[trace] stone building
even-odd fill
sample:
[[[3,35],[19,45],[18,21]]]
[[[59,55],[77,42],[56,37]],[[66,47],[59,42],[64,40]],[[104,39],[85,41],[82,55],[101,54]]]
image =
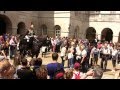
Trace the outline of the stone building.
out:
[[[89,23],[89,19],[88,12],[84,11],[0,11],[0,34],[6,33],[15,34],[13,35],[20,34],[24,34],[29,27],[30,27],[31,23],[33,23],[35,28],[34,29],[36,34],[39,35],[46,35],[46,34],[52,37],[55,36],[59,36],[64,37],[62,36],[69,37],[67,36],[74,37],[84,37],[86,28],[88,27]]]
[[[33,22],[35,26],[35,30],[37,30],[38,26],[38,14],[37,13],[39,12],[35,11],[34,12],[32,11],[0,11],[0,34],[7,33],[9,33],[14,35],[19,34],[24,34],[27,28],[28,30],[29,26],[30,28],[31,22]]]
[[[99,40],[105,40],[109,41],[118,42],[118,38],[120,38],[119,34],[120,30],[120,11],[92,11],[90,12],[89,23],[89,27],[94,29],[94,31],[97,35]]]
[[[34,30],[37,35],[46,35],[46,34],[52,37],[58,36],[65,37],[77,38],[81,38],[86,39],[84,38],[92,39],[96,38],[96,36],[101,40],[105,40],[117,42],[120,37],[119,35],[120,23],[120,11],[0,11],[0,34],[9,33],[14,35],[19,34],[24,34],[30,26],[32,22],[34,26]],[[120,39],[119,40],[120,42]]]

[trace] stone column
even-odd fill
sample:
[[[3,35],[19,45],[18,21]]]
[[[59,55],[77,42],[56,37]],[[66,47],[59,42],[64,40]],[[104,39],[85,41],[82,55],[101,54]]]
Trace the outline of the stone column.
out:
[[[17,27],[13,27],[12,29],[12,33],[11,34],[13,35],[17,35]]]

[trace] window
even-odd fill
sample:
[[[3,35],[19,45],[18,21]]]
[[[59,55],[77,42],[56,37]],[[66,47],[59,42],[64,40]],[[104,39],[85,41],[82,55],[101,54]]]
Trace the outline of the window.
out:
[[[61,36],[61,27],[58,25],[56,25],[55,28],[55,36]]]

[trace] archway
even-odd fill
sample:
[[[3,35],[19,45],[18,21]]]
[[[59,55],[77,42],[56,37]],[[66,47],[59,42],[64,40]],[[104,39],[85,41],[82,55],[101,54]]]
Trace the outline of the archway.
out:
[[[4,15],[0,15],[0,35],[2,35],[6,33],[10,33],[8,34],[12,33],[12,24],[10,20],[7,16]]]
[[[74,38],[78,38],[79,32],[79,26],[76,26],[75,29],[74,34]]]
[[[47,35],[47,27],[44,23],[42,26],[41,24],[42,35]]]
[[[57,24],[54,28],[55,32],[55,36],[61,36],[61,27],[58,25]]]
[[[101,41],[104,41],[102,42],[107,41],[109,42],[112,41],[113,37],[113,31],[109,28],[104,28],[101,33]]]
[[[20,34],[21,35],[25,33],[26,27],[24,22],[19,22],[17,26],[18,27],[17,30],[17,34]]]
[[[86,39],[87,39],[92,42],[94,39],[95,41],[96,35],[96,30],[92,27],[88,27],[86,31]]]

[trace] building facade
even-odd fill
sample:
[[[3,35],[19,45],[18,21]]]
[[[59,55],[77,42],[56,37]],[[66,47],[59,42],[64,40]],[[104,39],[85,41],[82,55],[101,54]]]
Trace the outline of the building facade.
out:
[[[98,39],[102,40],[106,40],[116,42],[118,41],[118,38],[120,38],[119,34],[120,24],[120,11],[0,11],[0,34],[9,33],[14,35],[19,34],[24,34],[29,28],[32,22],[34,26],[34,30],[37,35],[47,35],[51,37],[59,36],[64,37],[79,38],[86,39],[84,38],[92,39],[98,37]]]
[[[29,27],[30,27],[31,23],[33,23],[35,28],[34,29],[36,30],[34,30],[37,35],[46,35],[46,34],[52,37],[59,36],[64,37],[68,37],[68,36],[73,38],[74,37],[84,37],[86,28],[87,28],[89,24],[89,20],[88,11],[86,14],[86,11],[0,11],[0,34],[8,33],[16,35],[17,34],[24,34]]]
[[[34,23],[35,27],[35,30],[37,30],[36,28],[38,28],[38,14],[37,13],[39,12],[35,11],[37,12],[29,11],[0,11],[0,34],[8,33],[11,34],[15,35],[18,34],[24,34],[25,32],[30,26],[32,22]],[[38,31],[34,31],[36,32]]]
[[[118,42],[119,35],[120,29],[120,11],[92,11],[90,12],[89,23],[89,27],[95,28],[94,29],[97,35],[99,40],[105,40],[109,41]]]

